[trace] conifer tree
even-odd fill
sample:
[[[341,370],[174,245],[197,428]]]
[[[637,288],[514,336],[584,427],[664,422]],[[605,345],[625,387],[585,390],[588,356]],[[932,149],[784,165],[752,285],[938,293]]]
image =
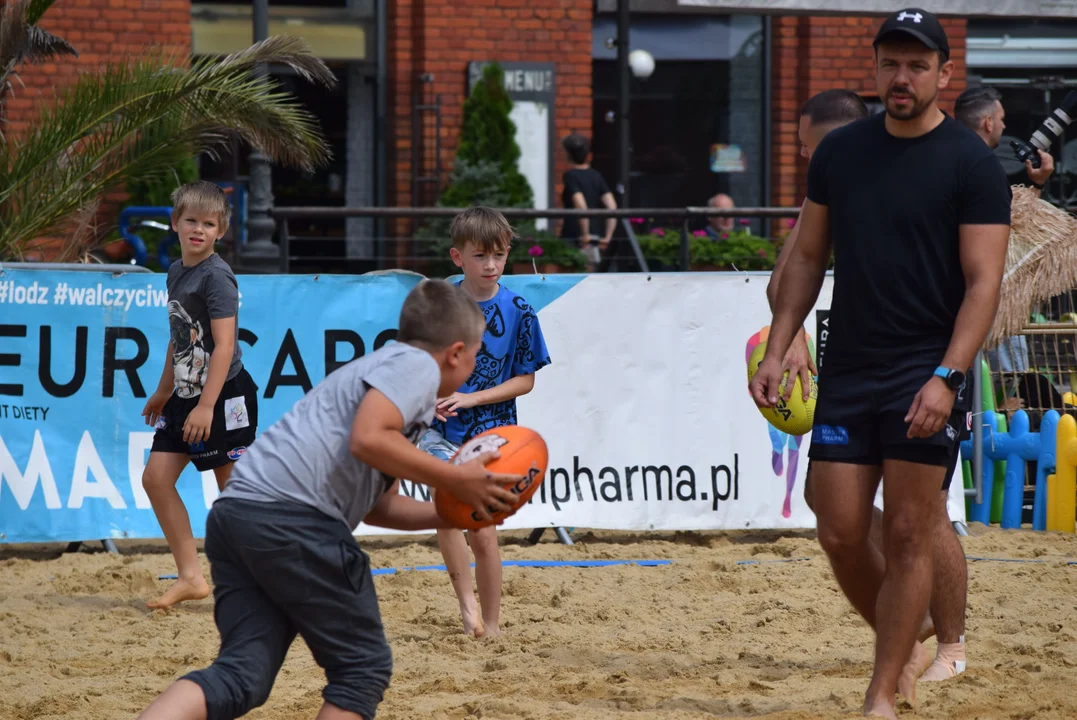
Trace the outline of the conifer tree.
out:
[[[460,140],[448,186],[437,204],[446,207],[465,207],[486,202],[485,198],[496,198],[502,207],[533,208],[533,192],[525,176],[519,171],[518,164],[521,152],[515,139],[516,127],[511,118],[512,102],[504,88],[504,72],[496,62],[485,66],[481,79],[476,84],[464,105]]]

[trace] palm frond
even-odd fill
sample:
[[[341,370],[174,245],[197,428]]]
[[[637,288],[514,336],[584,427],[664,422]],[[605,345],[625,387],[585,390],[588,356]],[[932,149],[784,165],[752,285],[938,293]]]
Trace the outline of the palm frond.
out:
[[[78,56],[77,50],[65,40],[35,25],[45,9],[52,4],[52,0],[15,0],[4,5],[0,12],[0,67],[11,68],[23,62],[36,62],[62,55]]]
[[[26,3],[25,15],[26,21],[33,26],[55,2],[55,0],[29,0]]]
[[[36,26],[37,21],[55,0],[15,0],[0,7],[0,109],[7,94],[12,91],[12,79],[19,64],[26,62],[38,62],[62,55],[77,56],[77,50],[66,41]]]
[[[36,26],[28,26],[26,41],[21,55],[15,62],[27,62],[36,63],[63,55],[78,57],[78,51],[64,39]]]
[[[321,60],[311,54],[309,46],[303,38],[296,36],[274,36],[254,44],[248,48],[217,61],[210,58],[203,58],[192,67],[193,74],[236,71],[248,72],[260,64],[279,63],[287,65],[307,81],[320,83],[328,87],[336,86],[335,75]]]
[[[268,77],[255,77],[251,70],[260,63],[286,64],[306,79],[332,86],[336,79],[326,65],[312,55],[302,38],[274,37],[220,60],[202,59],[185,69],[177,56],[159,56],[113,64],[98,74],[84,74],[62,94],[57,104],[44,110],[27,137],[0,145],[0,172],[7,171],[7,181],[0,184],[0,257],[13,254],[29,242],[65,227],[76,213],[131,178],[149,178],[170,172],[180,161],[201,152],[215,152],[234,133],[262,151],[271,161],[309,171],[331,158],[315,117]]]

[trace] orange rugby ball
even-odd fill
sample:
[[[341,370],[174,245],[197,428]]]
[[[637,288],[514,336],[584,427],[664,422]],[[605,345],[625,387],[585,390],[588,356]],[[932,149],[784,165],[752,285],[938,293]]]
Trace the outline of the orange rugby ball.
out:
[[[483,522],[473,507],[463,502],[447,491],[434,492],[435,508],[439,516],[457,528],[472,530],[499,523],[517,512],[533,495],[543,481],[548,461],[548,451],[545,441],[536,431],[520,426],[503,426],[481,433],[462,445],[450,461],[454,464],[466,463],[488,452],[497,451],[501,456],[485,466],[490,472],[520,476],[520,480],[506,486],[518,499],[511,511],[492,514],[492,522]]]

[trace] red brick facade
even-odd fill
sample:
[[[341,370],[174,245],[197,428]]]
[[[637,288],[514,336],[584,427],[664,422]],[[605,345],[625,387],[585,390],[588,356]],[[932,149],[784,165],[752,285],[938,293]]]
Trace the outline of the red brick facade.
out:
[[[78,58],[64,57],[37,65],[25,64],[18,69],[21,86],[17,81],[6,102],[4,117],[8,139],[24,136],[36,117],[40,105],[52,103],[59,91],[73,83],[81,72],[98,70],[107,63],[140,56],[150,47],[183,60],[189,56],[191,44],[190,0],[57,0],[41,19],[40,26],[68,41],[80,53]],[[114,228],[117,209],[127,196],[121,189],[106,195],[99,209],[97,224],[101,236]],[[59,240],[43,237],[37,246],[44,255],[31,257],[49,258]],[[105,251],[117,257],[126,251],[122,243],[112,243]]]
[[[593,0],[392,0],[388,22],[389,172],[388,205],[412,205],[412,165],[418,161],[424,174],[434,169],[434,123],[424,123],[422,147],[412,148],[413,98],[418,91],[424,103],[440,94],[442,118],[440,158],[443,182],[452,166],[466,95],[468,62],[492,60],[556,63],[555,140],[572,131],[592,132],[592,44]],[[808,17],[775,17],[774,24],[773,72],[772,205],[793,206],[803,199],[806,161],[800,157],[796,133],[799,109],[812,94],[828,88],[844,87],[874,96],[871,40],[880,20],[876,18]],[[143,52],[147,46],[188,54],[191,42],[191,0],[58,0],[43,18],[42,26],[69,40],[82,53],[80,58],[20,68],[24,88],[16,86],[6,106],[9,137],[25,132],[36,115],[35,104],[52,100],[55,88],[68,84],[82,70]],[[965,85],[966,20],[944,20],[958,70],[942,100],[947,110]],[[565,160],[555,145],[557,187],[551,203],[556,205]],[[432,189],[420,201],[430,202],[438,194]],[[434,77],[431,83],[419,82],[424,73]]]
[[[801,157],[797,133],[800,109],[810,97],[821,91],[836,88],[848,88],[870,98],[876,95],[872,42],[882,18],[844,17],[778,17],[773,22],[773,45],[772,112],[774,135],[772,139],[773,185],[772,205],[786,207],[798,205],[803,199],[806,188],[807,160]],[[947,33],[956,70],[948,88],[941,94],[940,105],[949,113],[956,98],[965,88],[966,69],[965,64],[967,21],[963,19],[944,19],[942,23]]]
[[[469,61],[555,62],[555,139],[579,130],[589,131],[592,123],[592,64],[591,49],[593,0],[468,0],[396,0],[390,4],[388,56],[390,83],[390,173],[389,204],[404,206],[412,204],[412,164],[418,160],[421,174],[430,174],[434,166],[434,122],[424,122],[422,149],[412,149],[412,98],[418,90],[424,103],[432,103],[436,94],[441,98],[441,163],[444,175],[451,170],[466,98]],[[567,165],[558,152],[555,176],[560,194],[560,177]],[[425,73],[433,74],[433,83],[421,84],[418,78]]]
[[[56,89],[70,84],[80,72],[99,68],[107,62],[140,55],[149,47],[177,53],[182,59],[189,54],[191,45],[190,0],[57,0],[41,19],[41,27],[67,40],[80,54],[79,58],[63,58],[39,65],[24,65],[18,71],[25,88],[16,85],[6,103],[6,119],[10,130],[15,136],[25,132],[36,115],[35,105],[53,100]]]

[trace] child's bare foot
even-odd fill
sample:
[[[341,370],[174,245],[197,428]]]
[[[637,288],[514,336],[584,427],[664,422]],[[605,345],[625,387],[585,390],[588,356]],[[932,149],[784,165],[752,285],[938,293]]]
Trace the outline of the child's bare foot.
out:
[[[923,644],[917,641],[914,645],[910,658],[903,668],[898,680],[898,692],[908,700],[910,704],[915,704],[916,700],[915,694],[917,681],[924,672],[932,663],[932,657]]]
[[[871,717],[877,717],[886,718],[889,720],[897,720],[896,712],[893,706],[881,701],[876,702],[869,702],[865,704],[864,712],[864,716]]]
[[[465,634],[471,635],[477,638],[485,637],[485,630],[477,607],[471,607],[469,608],[461,607],[461,614],[463,622]]]
[[[500,628],[496,625],[492,625],[488,626],[485,626],[485,638],[491,639],[500,637],[501,633]]]
[[[190,600],[198,600],[208,597],[210,593],[210,588],[204,577],[200,576],[192,579],[179,578],[160,598],[147,602],[147,606],[154,609],[160,609],[167,608],[177,603]]]

